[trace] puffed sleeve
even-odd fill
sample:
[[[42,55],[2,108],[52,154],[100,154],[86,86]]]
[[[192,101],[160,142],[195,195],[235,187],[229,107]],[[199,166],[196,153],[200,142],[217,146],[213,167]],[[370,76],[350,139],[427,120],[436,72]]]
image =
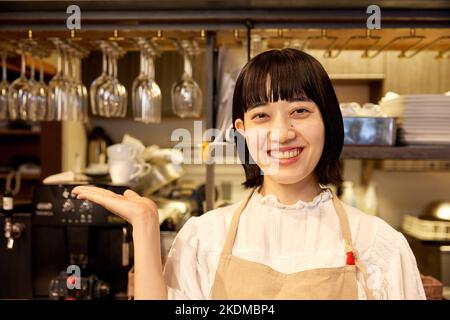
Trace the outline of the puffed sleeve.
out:
[[[423,286],[415,257],[405,237],[399,232],[397,232],[398,240],[397,252],[393,257],[388,266],[388,269],[386,275],[386,282],[387,286],[386,291],[387,298],[397,300],[403,299],[408,300],[422,300],[426,298]]]
[[[188,300],[193,299],[198,300],[205,299],[204,281],[207,281],[207,273],[198,262],[198,239],[196,236],[197,232],[196,217],[191,217],[184,225],[178,233],[169,252],[166,263],[164,267],[164,275],[168,291],[168,299],[181,299]]]

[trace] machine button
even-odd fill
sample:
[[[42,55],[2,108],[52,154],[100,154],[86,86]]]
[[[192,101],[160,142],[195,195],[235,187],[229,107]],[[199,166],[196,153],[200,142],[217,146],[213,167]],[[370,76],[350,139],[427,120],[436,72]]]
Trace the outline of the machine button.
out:
[[[81,204],[79,208],[79,212],[82,213],[92,213],[93,211],[93,206],[91,202],[87,200],[84,200]]]
[[[64,189],[63,193],[62,191],[62,196],[64,199],[68,199],[70,195],[70,192],[66,189]]]
[[[69,199],[67,199],[63,204],[62,208],[62,212],[65,213],[73,212],[75,209],[75,207],[73,201]]]

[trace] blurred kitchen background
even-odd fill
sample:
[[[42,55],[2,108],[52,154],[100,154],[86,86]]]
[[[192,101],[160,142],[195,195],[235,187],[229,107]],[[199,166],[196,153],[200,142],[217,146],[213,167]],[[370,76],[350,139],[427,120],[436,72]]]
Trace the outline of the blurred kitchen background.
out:
[[[0,194],[4,194],[0,244],[0,298],[132,298],[132,244],[128,224],[95,205],[70,198],[70,190],[76,184],[91,183],[120,192],[129,187],[157,201],[161,209],[162,251],[166,255],[175,234],[188,218],[242,199],[248,191],[243,189],[244,173],[237,155],[218,160],[216,164],[206,164],[209,152],[235,149],[228,136],[231,123],[231,100],[235,81],[240,70],[250,57],[269,49],[291,47],[307,51],[322,63],[333,82],[344,116],[346,140],[341,162],[345,183],[337,189],[342,200],[382,219],[406,235],[415,253],[429,298],[442,298],[450,284],[450,21],[450,3],[442,1],[357,1],[346,1],[339,5],[327,0],[313,7],[304,0],[294,5],[289,1],[241,2],[230,7],[221,1],[164,1],[110,1],[107,5],[100,1],[81,2],[81,29],[69,31],[66,26],[68,3],[39,1],[18,2],[7,1],[0,4],[0,47],[2,78],[0,85]],[[67,291],[66,284],[70,279],[63,271],[71,264],[82,266],[82,289]],[[381,29],[366,29],[366,7],[377,3],[381,8]],[[180,152],[178,139],[170,139],[174,130],[182,128],[196,138]],[[202,138],[202,132],[211,127],[221,130],[212,139]],[[107,246],[109,254],[102,251]]]

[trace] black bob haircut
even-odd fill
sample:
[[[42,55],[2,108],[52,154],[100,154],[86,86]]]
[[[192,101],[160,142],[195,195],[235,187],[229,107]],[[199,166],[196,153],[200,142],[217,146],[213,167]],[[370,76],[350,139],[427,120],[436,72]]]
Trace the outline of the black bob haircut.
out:
[[[314,102],[320,110],[324,124],[325,132],[324,148],[320,159],[315,169],[315,173],[321,185],[333,185],[338,186],[342,183],[342,179],[339,164],[339,158],[343,147],[344,133],[342,116],[337,98],[330,79],[323,67],[314,57],[302,51],[290,48],[266,51],[256,56],[247,63],[241,71],[236,82],[233,98],[233,104],[232,119],[236,145],[238,145],[238,139],[244,139],[236,130],[235,125],[236,118],[244,120],[244,113],[250,108],[255,105],[297,98],[307,99]],[[247,144],[245,142],[245,157],[238,151],[246,176],[246,180],[243,184],[246,188],[250,188],[262,185],[264,175],[256,163],[246,161],[250,156]]]

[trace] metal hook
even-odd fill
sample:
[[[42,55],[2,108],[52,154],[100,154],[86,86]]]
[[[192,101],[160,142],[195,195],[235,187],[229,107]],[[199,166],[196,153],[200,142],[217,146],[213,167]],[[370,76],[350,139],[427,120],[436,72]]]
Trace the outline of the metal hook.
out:
[[[73,29],[71,30],[70,31],[70,40],[75,41],[81,41],[82,39],[81,37],[77,37],[76,35],[76,31]]]
[[[325,52],[329,50],[332,46],[333,47],[336,42],[338,38],[334,36],[328,36],[327,34],[327,30],[325,29],[321,29],[321,35],[319,36],[311,36],[307,37],[303,44],[301,48],[301,50],[306,50],[308,47],[308,45],[311,41],[316,40],[328,40],[331,42],[330,43],[327,47]]]
[[[284,30],[282,29],[277,29],[277,35],[273,37],[270,37],[266,39],[262,38],[262,41],[267,41],[267,42],[271,40],[282,41],[283,41],[283,48],[285,48],[289,46],[292,39],[292,37],[286,36],[284,34]]]
[[[418,54],[420,52],[427,49],[432,47],[433,46],[437,43],[443,40],[449,40],[450,38],[450,36],[442,36],[437,38],[428,44],[418,49],[414,52],[412,54],[408,55],[405,53],[410,49],[403,50],[401,54],[402,56],[402,58],[411,58]],[[447,50],[443,51],[439,51],[438,55],[435,57],[443,57],[442,54],[443,53],[446,51],[450,50],[450,48]]]
[[[415,32],[415,28],[411,28],[410,31],[410,35],[406,36],[399,36],[394,38],[390,41],[380,48],[379,47],[378,51],[374,53],[376,54],[370,55],[369,52],[374,46],[374,45],[366,49],[365,53],[363,55],[364,58],[370,58],[370,59],[374,58],[379,55],[382,51],[390,47],[394,43],[405,40],[418,39],[416,42],[405,50],[400,53],[398,57],[402,58],[402,53],[407,51],[411,49],[416,46],[426,38],[425,36],[416,36]]]
[[[245,38],[241,38],[239,32],[238,28],[237,30],[236,28],[233,32],[233,36],[236,43],[240,45],[242,45],[246,44],[246,40]]]
[[[153,37],[149,40],[152,45],[160,51],[161,51],[163,47],[168,46],[169,46],[176,49],[174,50],[178,50],[178,40],[172,37],[165,37],[163,34],[162,30],[157,30],[157,35]]]
[[[405,52],[406,52],[414,48],[426,38],[425,36],[416,36],[415,34],[415,30],[413,27],[410,31],[411,36],[410,37],[410,38],[414,38],[419,40],[414,43],[414,44],[410,46],[406,49],[402,50],[400,54],[397,56],[400,58],[407,58],[405,54]]]
[[[450,47],[444,50],[439,51],[437,55],[436,54],[435,59],[441,59],[448,58],[446,59],[450,58],[450,55],[449,55],[446,57],[444,57],[444,54],[448,52],[450,52]]]
[[[333,48],[334,46],[329,48],[324,54],[325,59],[326,58],[336,58],[341,54],[343,50],[349,47],[350,43],[355,40],[364,40],[375,41],[371,45],[367,46],[365,50],[369,47],[376,45],[381,39],[381,37],[379,36],[373,36],[370,29],[367,29],[366,32],[365,36],[359,35],[349,37],[346,41],[334,55],[333,52]],[[364,56],[364,52],[363,55],[361,56]]]
[[[119,37],[118,32],[117,28],[116,30],[115,28],[113,37],[109,37],[108,40],[117,41],[122,41],[126,39],[123,37]]]

